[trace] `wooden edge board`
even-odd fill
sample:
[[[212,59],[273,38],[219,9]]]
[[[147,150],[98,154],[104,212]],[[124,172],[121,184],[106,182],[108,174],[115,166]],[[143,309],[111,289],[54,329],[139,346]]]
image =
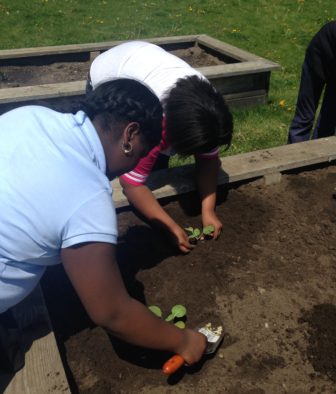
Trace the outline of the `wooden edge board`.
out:
[[[218,183],[220,185],[261,177],[265,175],[300,168],[331,161],[336,160],[336,136],[326,138],[261,150],[221,158],[221,169],[219,174]],[[148,185],[157,199],[170,197],[195,190],[194,175],[194,165],[183,166],[155,172],[149,177]],[[111,182],[113,190],[113,200],[117,208],[126,207],[129,203],[122,191],[117,179]]]
[[[0,373],[0,392],[6,394],[17,394],[22,393],[26,394],[49,393],[57,394],[58,393],[66,394],[70,392],[69,386],[50,321],[48,313],[40,286],[38,285],[30,295],[13,309],[13,312],[23,333],[22,338],[23,346],[26,351],[25,356],[25,366],[13,376],[12,374],[8,374]]]
[[[255,61],[264,63],[274,67],[280,68],[280,65],[265,58],[261,57],[249,52],[239,48],[217,39],[206,35],[198,35],[197,42],[217,51],[225,54],[230,57],[232,57],[238,60],[243,62],[248,61]]]
[[[225,54],[242,62],[256,62],[264,65],[264,67],[270,70],[276,70],[280,69],[280,65],[276,63],[216,39],[204,34],[199,35],[192,35],[180,36],[162,37],[143,39],[158,45],[171,44],[185,42],[197,42],[217,51]],[[76,53],[86,53],[103,51],[126,41],[117,40],[119,41],[111,41],[96,43],[77,44],[53,46],[26,48],[4,50],[0,50],[0,59],[8,59],[30,57],[38,57],[54,55],[58,55]]]
[[[279,70],[279,67],[258,61],[244,61],[246,62],[209,66],[195,68],[210,80],[216,78],[233,76],[238,75],[242,75],[266,72],[270,71]]]
[[[44,84],[11,88],[6,88],[0,89],[0,104],[4,104],[23,101],[28,101],[45,99],[59,97],[63,97],[83,95],[85,92],[86,80],[75,81],[49,84]],[[224,65],[195,68],[199,71],[211,81],[216,78],[235,76],[236,75],[261,73],[271,71],[273,66],[271,66],[258,62],[247,62],[243,63],[229,64]]]
[[[232,93],[225,93],[223,94],[227,100],[229,100],[237,98],[248,98],[248,99],[254,96],[258,96],[265,95],[268,93],[266,89],[255,89],[253,90],[240,92]]]
[[[111,41],[91,43],[62,45],[54,46],[34,47],[28,48],[8,49],[0,50],[0,59],[22,58],[27,57],[39,57],[51,55],[56,55],[85,52],[92,52],[105,50],[122,43],[126,40],[117,40],[115,41]],[[163,44],[171,44],[183,42],[191,42],[197,40],[198,35],[187,35],[185,36],[157,37],[158,38],[143,38],[143,40],[154,43],[158,45]]]
[[[71,96],[84,95],[85,91],[86,81],[82,80],[83,81],[76,81],[60,83],[38,85],[17,87],[18,88],[8,88],[0,89],[0,104],[4,104],[16,102],[27,101],[39,100],[58,97],[67,97]]]

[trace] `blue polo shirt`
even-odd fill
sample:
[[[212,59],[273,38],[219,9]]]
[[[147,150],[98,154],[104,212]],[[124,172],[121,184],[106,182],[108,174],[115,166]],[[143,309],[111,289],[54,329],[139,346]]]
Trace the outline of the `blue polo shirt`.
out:
[[[25,106],[0,115],[0,313],[22,300],[33,290],[48,265],[60,263],[60,250],[80,243],[93,241],[113,243],[117,242],[116,214],[112,201],[112,192],[110,183],[105,174],[106,166],[104,151],[97,133],[91,122],[84,112],[80,111],[75,114],[63,114],[40,106]]]

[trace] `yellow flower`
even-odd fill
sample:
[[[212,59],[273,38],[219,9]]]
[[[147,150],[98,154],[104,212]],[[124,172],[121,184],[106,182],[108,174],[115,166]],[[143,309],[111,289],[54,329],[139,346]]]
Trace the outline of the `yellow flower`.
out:
[[[284,107],[285,105],[285,100],[283,99],[279,101],[279,103],[280,107]]]

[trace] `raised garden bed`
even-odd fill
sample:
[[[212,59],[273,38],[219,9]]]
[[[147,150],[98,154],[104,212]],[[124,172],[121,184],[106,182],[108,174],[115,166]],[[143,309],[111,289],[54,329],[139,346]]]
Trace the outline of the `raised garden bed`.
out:
[[[335,281],[336,277],[335,240],[336,137],[322,139],[223,158],[218,205],[218,212],[225,224],[220,240],[199,243],[193,252],[185,256],[176,254],[163,235],[151,229],[130,211],[124,198],[114,181],[114,200],[119,207],[118,214],[120,234],[118,258],[129,292],[135,297],[148,304],[158,304],[167,313],[173,304],[182,303],[188,308],[187,326],[193,327],[201,321],[222,320],[226,332],[223,345],[213,357],[190,369],[184,369],[167,381],[159,369],[169,355],[128,346],[108,337],[103,330],[92,325],[60,266],[49,268],[42,284],[54,329],[51,333],[42,298],[36,292],[37,300],[18,306],[24,326],[27,346],[26,367],[14,376],[0,376],[0,391],[9,394],[25,391],[27,387],[35,392],[61,393],[68,392],[68,383],[73,393],[127,393],[131,392],[182,393],[226,392],[236,394],[334,392],[335,383],[336,313]],[[190,180],[190,165],[166,171],[171,181],[167,188],[162,186],[164,172],[160,173],[159,181],[151,180],[156,197],[170,197],[161,201],[169,213],[182,225],[200,226],[199,208],[193,192],[194,186]],[[60,349],[54,345],[54,332]],[[62,357],[63,365],[59,361],[59,351]],[[68,374],[66,382],[63,367]]]
[[[332,164],[324,168],[283,175],[280,183],[267,186],[260,180],[220,188],[218,212],[224,223],[222,236],[217,242],[206,241],[201,243],[188,255],[176,255],[163,236],[154,231],[128,210],[119,212],[120,243],[118,247],[118,257],[130,294],[149,304],[159,304],[167,313],[172,304],[183,303],[188,309],[187,326],[193,327],[200,322],[220,318],[223,322],[226,335],[222,346],[214,357],[191,369],[185,368],[168,381],[159,370],[167,355],[127,346],[108,337],[103,330],[91,325],[65,276],[61,266],[53,267],[44,278],[43,286],[49,310],[74,392],[83,393],[170,393],[233,393],[240,394],[334,392],[336,381],[336,296],[336,256],[336,201],[333,197],[336,183],[336,168]],[[165,202],[165,209],[182,225],[200,226],[199,208],[193,193]]]
[[[0,50],[0,113],[17,106],[36,102],[40,100],[56,101],[78,98],[84,94],[85,82],[91,62],[96,56],[108,49],[122,42],[120,41],[110,42],[8,50]],[[192,36],[185,36],[148,39],[148,41],[155,43],[182,58],[205,75],[223,95],[230,105],[243,106],[254,104],[265,104],[267,101],[271,71],[279,69],[279,65],[275,63],[205,35],[196,35]]]

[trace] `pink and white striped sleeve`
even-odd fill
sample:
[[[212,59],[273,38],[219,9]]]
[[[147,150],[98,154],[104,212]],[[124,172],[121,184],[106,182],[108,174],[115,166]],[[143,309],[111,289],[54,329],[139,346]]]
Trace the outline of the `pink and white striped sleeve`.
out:
[[[160,153],[168,148],[168,145],[166,137],[165,122],[165,118],[163,118],[162,127],[163,127],[162,136],[160,143],[151,150],[148,155],[140,160],[135,168],[131,171],[122,175],[120,178],[124,181],[130,184],[137,186],[143,185],[146,181],[151,172],[154,165]]]
[[[137,186],[143,185],[146,181],[155,163],[157,158],[161,151],[160,144],[152,149],[148,155],[140,160],[135,168],[131,171],[120,176],[122,180],[130,184]]]

